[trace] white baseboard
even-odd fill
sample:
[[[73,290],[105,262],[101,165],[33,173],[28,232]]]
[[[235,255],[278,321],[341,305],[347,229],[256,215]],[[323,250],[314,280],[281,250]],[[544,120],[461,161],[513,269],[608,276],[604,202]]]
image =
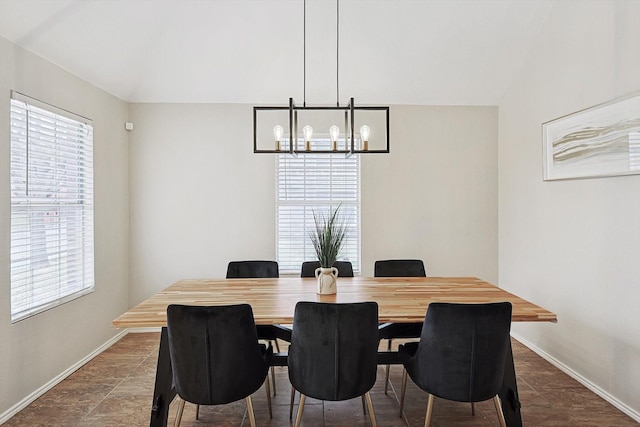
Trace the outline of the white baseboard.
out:
[[[512,332],[512,337],[530,349],[538,355],[580,383],[599,396],[636,421],[640,423],[640,412],[630,407],[618,399],[566,365],[519,335]]]
[[[34,391],[19,402],[0,415],[0,425],[6,422],[12,417],[45,393],[61,382],[88,362],[121,339],[130,331],[128,330],[124,330],[119,333],[79,361]]]

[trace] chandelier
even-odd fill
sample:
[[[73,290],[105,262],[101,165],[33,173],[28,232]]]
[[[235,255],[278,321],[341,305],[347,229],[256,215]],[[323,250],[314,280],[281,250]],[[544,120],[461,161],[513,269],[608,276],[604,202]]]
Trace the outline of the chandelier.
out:
[[[304,48],[303,89],[304,100],[302,106],[295,104],[293,98],[289,98],[288,106],[253,106],[254,153],[274,153],[279,154],[288,153],[292,155],[324,153],[341,153],[347,156],[366,153],[389,153],[389,106],[356,106],[352,97],[347,105],[339,105],[339,0],[336,1],[336,106],[308,106],[306,102],[306,0],[303,9],[303,44]]]

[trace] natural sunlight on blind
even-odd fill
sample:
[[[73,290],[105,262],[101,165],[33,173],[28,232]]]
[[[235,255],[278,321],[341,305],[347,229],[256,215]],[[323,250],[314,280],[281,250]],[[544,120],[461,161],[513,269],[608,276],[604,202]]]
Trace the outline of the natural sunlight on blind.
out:
[[[63,303],[92,291],[94,283],[93,190],[93,128],[89,120],[14,92],[11,101],[10,127],[11,134],[11,311],[12,321],[20,320]]]
[[[340,214],[348,223],[347,237],[338,259],[352,262],[354,272],[360,272],[360,158],[355,155],[347,158],[342,154],[303,154],[296,157],[287,154],[277,155],[277,175],[276,179],[277,197],[277,259],[281,273],[300,273],[302,262],[317,260],[309,235],[314,226],[313,213],[328,214],[330,209],[341,205]],[[319,149],[329,149],[329,139],[314,139],[313,146]]]

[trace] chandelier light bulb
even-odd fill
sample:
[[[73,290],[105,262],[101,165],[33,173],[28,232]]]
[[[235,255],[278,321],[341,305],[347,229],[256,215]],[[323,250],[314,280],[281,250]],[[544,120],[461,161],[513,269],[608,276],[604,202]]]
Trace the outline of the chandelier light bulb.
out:
[[[303,127],[303,132],[306,143],[310,141],[313,134],[313,128],[309,125],[307,125]]]
[[[367,151],[368,149],[368,145],[370,134],[370,130],[369,126],[365,125],[362,125],[360,129],[360,133],[362,142],[363,144],[363,148],[362,146],[363,151]]]
[[[332,145],[332,149],[333,151],[337,151],[337,142],[340,132],[340,130],[338,126],[334,125],[330,127],[329,131],[331,139]]]
[[[282,145],[280,145],[282,137],[284,133],[284,128],[280,125],[276,125],[273,129],[274,139],[276,143],[276,150],[280,152],[281,146]]]
[[[306,125],[302,129],[305,141],[305,149],[306,151],[310,151],[311,138],[312,138],[313,133],[313,129],[310,125]]]

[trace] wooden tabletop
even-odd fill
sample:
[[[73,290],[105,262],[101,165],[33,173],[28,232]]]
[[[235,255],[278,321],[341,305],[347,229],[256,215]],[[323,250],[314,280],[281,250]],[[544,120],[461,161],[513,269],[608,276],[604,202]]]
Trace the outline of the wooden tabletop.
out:
[[[202,305],[219,305],[247,303],[252,306],[256,324],[292,324],[295,304],[299,301],[335,302],[340,303],[368,301],[376,301],[379,305],[379,321],[400,323],[409,322],[423,322],[428,304],[434,302],[482,303],[508,301],[513,305],[512,321],[557,321],[556,315],[549,311],[477,278],[450,277],[406,278],[355,278],[338,278],[338,293],[334,295],[317,295],[316,290],[316,278],[238,279],[204,279],[182,280],[177,282],[123,314],[113,321],[113,325],[118,328],[166,326],[166,307],[171,304]]]

